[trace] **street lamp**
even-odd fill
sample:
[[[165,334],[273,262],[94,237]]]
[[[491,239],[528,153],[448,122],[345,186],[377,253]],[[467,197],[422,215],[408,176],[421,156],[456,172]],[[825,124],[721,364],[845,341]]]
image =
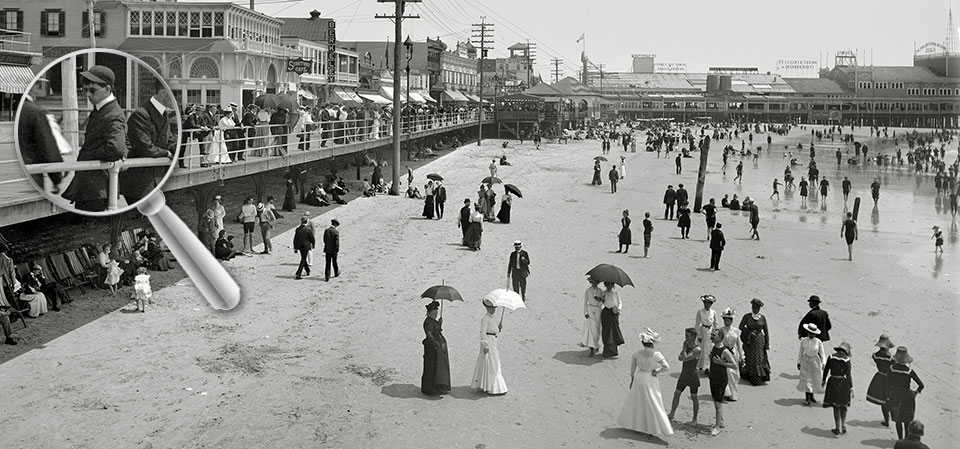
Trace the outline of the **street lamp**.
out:
[[[409,65],[413,55],[413,42],[408,34],[403,44],[406,50],[406,65],[405,69],[406,77],[406,95],[408,103],[409,104],[410,99],[409,95],[410,91],[410,65]]]

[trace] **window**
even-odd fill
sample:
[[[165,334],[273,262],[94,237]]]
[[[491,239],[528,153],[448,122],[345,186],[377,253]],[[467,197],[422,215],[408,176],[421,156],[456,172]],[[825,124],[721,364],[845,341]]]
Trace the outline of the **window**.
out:
[[[153,11],[144,11],[141,13],[142,21],[141,35],[146,36],[152,35],[153,30],[152,26],[153,18]]]
[[[58,9],[49,9],[41,12],[41,36],[65,36],[65,12]]]
[[[165,20],[166,34],[168,36],[177,36],[177,30],[176,19],[177,13],[171,11],[166,13],[166,22]]]
[[[214,21],[213,36],[220,37],[224,36],[224,12],[214,12]]]
[[[212,37],[213,33],[213,27],[212,12],[202,12],[201,36],[207,38]]]
[[[177,12],[177,36],[185,37],[188,36],[188,16],[187,12]]]
[[[165,13],[160,11],[156,11],[153,14],[154,20],[154,24],[153,31],[154,35],[159,36],[163,36],[165,31],[164,22]]]
[[[215,61],[208,57],[200,57],[193,62],[190,68],[190,72],[189,74],[190,78],[207,79],[219,79],[219,68]]]
[[[200,16],[200,12],[191,12],[189,18],[190,16],[189,27],[189,37],[193,37],[195,38],[200,37],[201,33]]]
[[[94,20],[92,26],[89,22],[89,16],[88,11],[83,11],[82,16],[82,37],[89,37],[91,27],[94,31],[94,36],[99,37],[104,36],[105,13],[102,11],[94,10]]]
[[[2,27],[9,30],[23,31],[23,11],[16,9],[7,9],[0,12],[2,16]]]
[[[139,11],[130,11],[129,17],[130,19],[130,36],[140,36],[140,25],[141,15]]]
[[[219,89],[207,89],[206,92],[206,104],[220,104],[221,98]]]
[[[202,93],[200,89],[189,89],[185,92],[187,92],[187,104],[198,104],[202,103],[201,98]]]

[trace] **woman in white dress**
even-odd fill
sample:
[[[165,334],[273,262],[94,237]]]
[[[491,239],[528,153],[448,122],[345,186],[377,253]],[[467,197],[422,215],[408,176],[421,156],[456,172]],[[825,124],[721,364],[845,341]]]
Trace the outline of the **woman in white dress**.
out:
[[[46,297],[41,291],[41,287],[36,277],[32,276],[28,276],[23,284],[19,300],[23,302],[29,302],[29,310],[26,315],[32,318],[36,318],[48,312],[48,306]],[[18,290],[14,285],[14,291]]]
[[[715,296],[707,294],[700,297],[700,299],[703,303],[703,308],[698,310],[695,321],[695,327],[698,331],[701,342],[709,342],[712,329],[718,326],[716,311],[710,308],[715,301]],[[698,364],[698,369],[709,371],[710,363],[709,351],[702,351]]]
[[[797,389],[805,393],[804,405],[810,405],[811,402],[816,402],[814,394],[822,394],[824,391],[822,384],[823,370],[823,366],[826,359],[825,351],[822,343],[817,336],[821,332],[814,323],[807,323],[802,326],[807,334],[805,338],[801,339],[797,365],[799,372],[799,381]]]
[[[743,359],[743,351],[740,337],[742,332],[736,327],[732,325],[735,317],[735,310],[728,307],[722,312],[721,317],[724,325],[721,328],[724,336],[723,341],[724,346],[729,349],[733,356],[738,368],[727,368],[728,382],[725,394],[726,398],[731,401],[737,401],[739,398],[739,393],[738,384],[740,380],[740,375],[739,368]]]
[[[497,337],[503,326],[494,324],[494,316],[497,310],[489,300],[484,299],[483,303],[486,308],[486,312],[481,321],[481,345],[471,386],[490,394],[497,395],[505,394],[508,390],[502,375],[500,357],[497,345]]]
[[[225,140],[225,130],[236,127],[237,126],[231,118],[231,112],[228,110],[224,110],[216,128],[214,131],[213,140],[210,145],[208,157],[208,163],[213,164],[225,164],[231,162]]]
[[[654,348],[656,342],[660,340],[659,335],[647,328],[640,336],[643,347],[632,355],[630,372],[631,376],[630,389],[628,395],[617,420],[618,424],[628,429],[653,435],[673,435],[673,430],[664,407],[660,390],[658,375],[669,370],[669,366],[664,356]]]
[[[603,304],[604,294],[603,290],[598,286],[599,280],[593,278],[589,278],[590,287],[587,288],[584,294],[584,312],[585,320],[582,340],[580,346],[589,348],[589,356],[593,357],[600,348],[601,326],[600,315]]]

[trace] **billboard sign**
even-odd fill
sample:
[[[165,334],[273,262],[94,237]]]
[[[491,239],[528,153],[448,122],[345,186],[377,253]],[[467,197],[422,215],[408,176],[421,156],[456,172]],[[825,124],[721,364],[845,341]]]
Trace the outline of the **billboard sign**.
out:
[[[687,73],[687,67],[686,63],[664,62],[659,63],[655,62],[654,65],[654,73]]]
[[[942,55],[947,53],[947,48],[943,44],[936,42],[927,42],[921,46],[915,51],[915,55],[920,56],[931,56]]]
[[[336,40],[336,23],[333,19],[328,22],[327,39],[327,59],[326,63],[327,69],[327,82],[336,82],[336,76],[338,68],[337,65]]]
[[[312,67],[313,61],[309,59],[305,59],[301,57],[302,58],[287,59],[286,64],[286,72],[292,72],[296,73],[300,75],[307,73],[312,73]]]

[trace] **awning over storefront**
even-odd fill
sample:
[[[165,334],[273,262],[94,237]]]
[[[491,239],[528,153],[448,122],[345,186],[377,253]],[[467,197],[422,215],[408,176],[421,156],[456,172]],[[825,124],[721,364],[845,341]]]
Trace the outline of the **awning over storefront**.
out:
[[[474,103],[480,103],[480,99],[477,97],[473,95],[469,94],[464,94],[464,95],[468,100],[469,102]]]
[[[445,101],[462,102],[469,102],[468,98],[458,91],[454,90],[446,90],[441,93]]]
[[[377,104],[392,104],[392,100],[388,100],[380,95],[375,94],[371,94],[359,93],[358,95],[364,99],[371,101]]]
[[[362,104],[364,100],[358,95],[352,91],[337,87],[333,87],[330,91],[331,95],[328,101],[335,103],[341,103],[350,101]]]
[[[312,93],[308,91],[301,89],[298,90],[298,95],[303,98],[307,100],[316,100],[317,96]]]
[[[437,101],[437,100],[430,96],[429,93],[422,91],[419,90],[415,91],[411,91],[411,98],[415,92],[419,97],[427,102],[434,103],[438,102]]]
[[[0,92],[15,94],[25,94],[29,85],[34,78],[34,74],[29,67],[14,65],[0,65]]]
[[[427,100],[420,94],[416,92],[410,92],[409,94],[409,98],[410,102],[420,103],[422,104],[427,102]]]
[[[380,91],[380,95],[390,100],[392,104],[394,93],[392,86],[386,87],[388,86],[381,86]],[[405,102],[408,101],[402,90],[399,93],[401,102]]]

